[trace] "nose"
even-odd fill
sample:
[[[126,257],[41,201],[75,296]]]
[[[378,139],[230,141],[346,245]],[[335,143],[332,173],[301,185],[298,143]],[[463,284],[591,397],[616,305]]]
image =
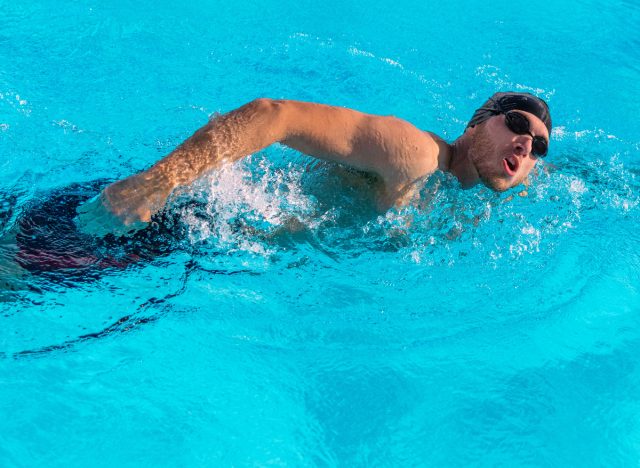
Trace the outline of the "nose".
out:
[[[513,145],[513,154],[519,156],[523,157],[527,154],[526,149],[523,144],[517,143]]]
[[[519,138],[513,142],[513,154],[522,157],[526,157],[531,151],[531,143],[529,139],[523,139]]]

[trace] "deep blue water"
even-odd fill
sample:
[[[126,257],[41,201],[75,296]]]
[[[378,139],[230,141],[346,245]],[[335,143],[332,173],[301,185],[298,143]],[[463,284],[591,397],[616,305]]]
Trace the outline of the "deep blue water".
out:
[[[514,192],[496,195],[480,187],[464,192],[447,176],[437,175],[425,183],[419,202],[378,216],[363,192],[349,185],[350,176],[332,165],[313,166],[309,158],[277,145],[208,177],[183,194],[172,210],[184,229],[173,250],[150,261],[76,275],[61,273],[26,278],[31,289],[0,295],[0,466],[636,466],[640,457],[640,377],[639,214],[640,7],[634,2],[420,2],[207,2],[175,3],[0,1],[0,186],[3,233],[12,230],[24,212],[68,184],[122,177],[145,168],[164,155],[217,112],[225,112],[259,96],[317,101],[400,117],[453,141],[462,131],[474,109],[496,90],[524,90],[547,99],[555,125],[549,156],[539,164],[525,198]]]

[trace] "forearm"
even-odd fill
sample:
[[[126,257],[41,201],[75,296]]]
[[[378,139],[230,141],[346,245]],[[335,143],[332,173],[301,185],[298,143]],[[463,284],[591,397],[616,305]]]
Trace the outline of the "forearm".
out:
[[[208,172],[227,162],[234,162],[285,138],[287,129],[287,123],[284,115],[283,102],[266,99],[257,99],[229,113],[216,117],[199,129],[171,153],[139,176],[143,183],[156,185],[169,193],[178,186],[188,185]]]
[[[101,204],[109,214],[119,219],[125,226],[139,221],[148,222],[152,215],[163,208],[172,192],[177,187],[190,184],[195,180],[224,163],[235,161],[286,137],[287,127],[283,102],[266,99],[257,99],[233,111],[215,118],[196,132],[171,153],[147,170],[116,182],[106,187],[101,196]]]

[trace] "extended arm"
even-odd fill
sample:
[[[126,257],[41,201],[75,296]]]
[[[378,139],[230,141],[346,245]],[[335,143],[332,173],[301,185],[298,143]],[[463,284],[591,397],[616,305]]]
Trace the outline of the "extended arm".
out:
[[[233,162],[275,143],[279,142],[312,156],[345,164],[380,175],[392,197],[396,193],[401,194],[404,186],[435,168],[430,154],[437,151],[437,145],[431,137],[408,123],[396,118],[370,115],[348,109],[304,102],[258,99],[233,111],[215,118],[198,130],[170,154],[145,171],[114,183],[107,187],[93,205],[80,209],[80,216],[85,225],[104,222],[105,218],[114,217],[122,224],[134,227],[137,223],[149,221],[151,216],[162,208],[172,191],[177,187],[190,184],[201,176],[227,162]],[[91,216],[99,218],[90,221]]]

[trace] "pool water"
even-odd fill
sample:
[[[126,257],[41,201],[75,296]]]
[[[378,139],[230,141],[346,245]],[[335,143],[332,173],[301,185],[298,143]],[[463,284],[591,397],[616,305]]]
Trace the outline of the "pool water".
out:
[[[316,101],[401,117],[453,141],[463,130],[474,109],[496,90],[530,91],[549,101],[554,127],[549,156],[539,163],[528,187],[497,195],[481,187],[463,191],[449,175],[434,174],[409,206],[379,215],[368,197],[371,182],[343,168],[320,163],[278,144],[209,176],[177,194],[170,209],[181,234],[163,254],[99,269],[70,269],[26,276],[24,289],[0,292],[0,466],[636,466],[640,457],[640,229],[640,138],[636,121],[640,103],[640,7],[634,2],[541,2],[519,5],[512,2],[298,2],[294,5],[270,1],[177,3],[0,1],[0,223],[3,235],[17,228],[23,215],[71,185],[122,177],[145,168],[164,155],[217,112],[227,112],[258,96]]]

